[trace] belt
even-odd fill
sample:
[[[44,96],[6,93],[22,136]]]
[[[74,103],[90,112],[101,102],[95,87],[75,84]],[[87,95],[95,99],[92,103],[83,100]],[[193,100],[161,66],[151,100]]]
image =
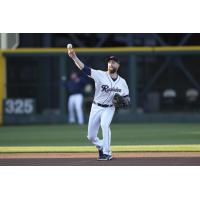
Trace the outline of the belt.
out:
[[[93,103],[101,107],[112,107],[114,105],[101,104],[94,101],[93,102]]]

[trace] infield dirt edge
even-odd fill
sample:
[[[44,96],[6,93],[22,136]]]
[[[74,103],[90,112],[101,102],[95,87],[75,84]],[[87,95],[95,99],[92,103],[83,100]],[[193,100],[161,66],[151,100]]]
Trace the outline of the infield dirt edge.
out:
[[[72,158],[95,158],[97,157],[97,153],[1,153],[0,155],[0,159],[24,159],[39,158],[43,159],[48,158],[67,158],[65,159]],[[200,157],[200,152],[140,152],[134,153],[136,152],[132,153],[113,153],[113,156],[116,158],[148,158],[171,157],[171,158],[176,157]]]

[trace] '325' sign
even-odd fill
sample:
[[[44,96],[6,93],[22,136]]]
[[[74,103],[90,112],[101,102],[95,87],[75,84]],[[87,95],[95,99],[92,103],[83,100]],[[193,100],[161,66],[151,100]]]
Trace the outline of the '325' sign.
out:
[[[4,102],[4,113],[7,114],[33,114],[35,111],[35,101],[36,100],[32,99],[26,98],[28,99],[5,99]]]

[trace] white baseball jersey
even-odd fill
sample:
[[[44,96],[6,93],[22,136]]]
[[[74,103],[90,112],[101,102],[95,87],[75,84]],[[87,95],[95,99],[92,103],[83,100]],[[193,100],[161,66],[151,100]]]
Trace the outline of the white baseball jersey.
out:
[[[115,94],[116,93],[120,94],[121,96],[125,96],[129,95],[129,90],[126,82],[123,78],[118,75],[117,79],[115,80],[113,80],[110,76],[108,72],[99,70],[91,69],[91,75],[90,77],[94,79],[95,83],[95,90],[94,101],[97,103],[103,104],[112,105],[112,101]]]
[[[95,89],[94,102],[97,104],[92,104],[89,120],[88,129],[88,133],[87,137],[98,149],[102,149],[103,150],[103,154],[110,155],[111,157],[112,154],[110,146],[111,142],[111,135],[110,124],[112,120],[113,116],[115,112],[115,107],[111,105],[112,105],[112,101],[115,94],[116,93],[120,94],[121,96],[125,96],[129,95],[129,90],[126,82],[123,78],[118,75],[116,80],[112,79],[108,72],[85,67],[85,73],[89,76],[94,79],[95,83]],[[103,138],[101,141],[98,136],[98,134],[99,128],[101,125]],[[109,106],[104,107],[104,106],[101,105],[109,105]]]

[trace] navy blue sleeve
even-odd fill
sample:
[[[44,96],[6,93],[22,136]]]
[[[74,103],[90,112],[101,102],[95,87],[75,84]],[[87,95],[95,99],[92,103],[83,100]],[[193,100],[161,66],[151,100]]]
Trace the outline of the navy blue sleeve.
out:
[[[63,86],[66,88],[68,88],[68,82],[67,81],[63,81],[61,80],[62,87]]]
[[[82,71],[89,76],[91,76],[91,68],[90,68],[86,65],[84,65],[84,69],[83,67]]]

